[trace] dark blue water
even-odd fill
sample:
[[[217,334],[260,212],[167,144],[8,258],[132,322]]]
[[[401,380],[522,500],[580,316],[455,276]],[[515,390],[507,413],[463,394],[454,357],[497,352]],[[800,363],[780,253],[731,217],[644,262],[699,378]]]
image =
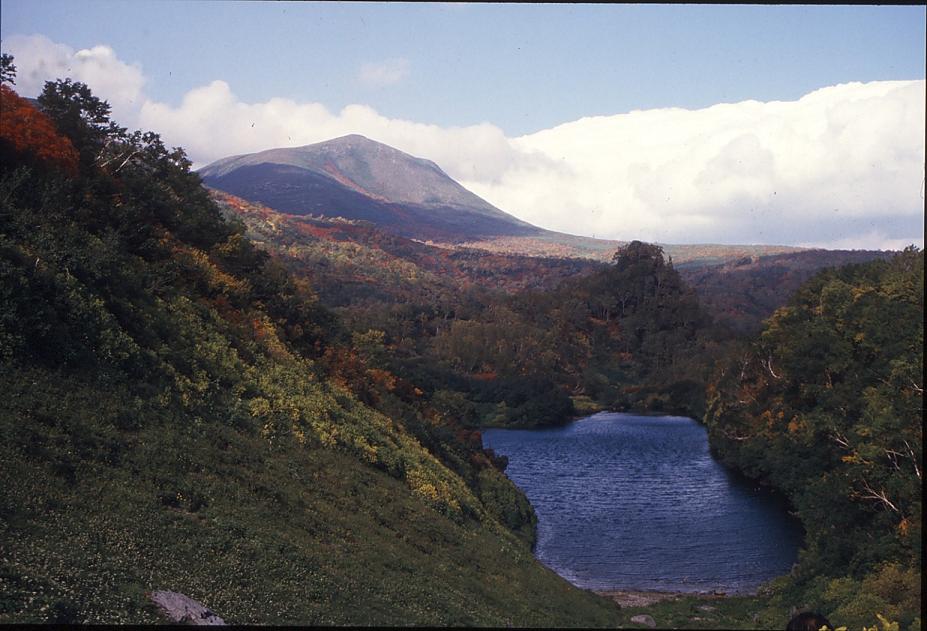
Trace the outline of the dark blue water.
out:
[[[602,412],[563,427],[533,430],[483,430],[483,445],[509,457],[506,473],[527,495],[538,515],[537,559],[576,585],[588,589],[750,592],[769,579],[787,573],[796,558],[802,530],[775,498],[728,472],[709,455],[706,430],[692,419],[680,417],[648,417]]]

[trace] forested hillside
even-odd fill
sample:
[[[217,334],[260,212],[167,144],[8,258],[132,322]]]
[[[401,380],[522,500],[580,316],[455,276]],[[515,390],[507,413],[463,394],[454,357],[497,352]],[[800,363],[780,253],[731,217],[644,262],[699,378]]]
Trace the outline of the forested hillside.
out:
[[[793,575],[782,581],[781,601],[808,603],[851,628],[872,622],[875,611],[900,622],[903,628],[920,628],[920,602],[922,537],[924,253],[912,247],[890,259],[820,272],[766,322],[758,341],[744,346],[710,386],[706,419],[712,448],[723,461],[785,492],[807,531],[805,550]]]
[[[533,425],[563,422],[579,411],[605,408],[679,412],[700,416],[704,408],[704,387],[712,361],[721,350],[720,336],[658,246],[634,242],[620,249],[609,265],[576,259],[530,257],[435,247],[411,241],[357,223],[289,216],[217,191],[213,194],[228,215],[243,221],[251,238],[318,289],[321,301],[336,311],[357,342],[355,350],[377,365],[414,383],[444,416],[473,425]]]
[[[861,263],[873,260],[890,258],[895,253],[869,250],[807,250],[803,251],[763,256],[749,256],[719,265],[689,265],[681,268],[680,272],[685,282],[695,290],[703,306],[716,322],[742,334],[754,334],[759,332],[763,321],[794,294],[802,284],[824,268]]]
[[[532,559],[533,515],[524,498],[480,447],[479,435],[434,412],[414,386],[367,364],[335,314],[321,306],[310,287],[249,242],[239,226],[224,219],[180,149],[167,149],[155,133],[128,132],[109,119],[109,108],[81,84],[67,80],[47,84],[39,102],[43,114],[3,85],[0,192],[0,414],[0,542],[0,622],[156,622],[158,616],[143,597],[146,590],[175,589],[201,601],[232,623],[612,625],[614,605],[571,586]]]
[[[505,255],[476,250],[437,247],[380,230],[369,222],[333,217],[295,216],[213,189],[210,194],[229,219],[243,222],[252,241],[285,261],[297,273],[312,279],[313,286],[324,302],[334,308],[350,305],[412,302],[431,303],[439,309],[451,301],[461,302],[460,292],[501,290],[508,293],[528,288],[553,288],[565,279],[587,274],[602,268],[603,264],[589,260]]]
[[[367,222],[290,215],[214,190],[212,194],[228,217],[245,222],[249,237],[313,286],[324,304],[337,312],[350,331],[363,337],[369,355],[371,340],[378,340],[380,366],[412,379],[431,396],[440,390],[438,408],[452,400],[467,403],[448,410],[451,416],[485,424],[560,422],[575,412],[599,408],[678,412],[700,417],[704,410],[704,388],[712,367],[737,335],[752,331],[816,271],[827,266],[891,256],[881,252],[813,251],[745,258],[721,266],[687,265],[677,271],[659,246],[626,243],[608,264],[582,259],[499,254],[477,249],[437,247],[390,234]],[[644,263],[628,264],[629,258],[643,257]],[[568,396],[580,407],[571,407]]]

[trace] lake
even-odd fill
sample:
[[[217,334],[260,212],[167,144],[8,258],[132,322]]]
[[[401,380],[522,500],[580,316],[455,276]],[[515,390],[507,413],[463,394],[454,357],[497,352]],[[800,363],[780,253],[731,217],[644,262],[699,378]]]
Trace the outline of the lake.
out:
[[[510,458],[506,473],[529,497],[539,519],[535,554],[540,561],[577,586],[594,590],[717,591],[729,593],[750,592],[771,578],[787,573],[796,559],[803,531],[776,497],[730,472],[710,456],[705,428],[690,418],[641,416],[615,413],[600,413],[561,427],[529,430],[487,429],[482,432],[484,446]]]

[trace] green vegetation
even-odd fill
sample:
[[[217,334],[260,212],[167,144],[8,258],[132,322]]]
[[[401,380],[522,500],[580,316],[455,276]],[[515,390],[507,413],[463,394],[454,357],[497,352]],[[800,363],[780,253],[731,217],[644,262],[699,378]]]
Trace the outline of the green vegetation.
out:
[[[632,618],[644,614],[651,616],[657,624],[657,628],[714,629],[782,629],[797,609],[793,606],[784,605],[783,601],[767,593],[759,596],[678,595],[649,605],[630,605],[621,609],[618,628],[648,628],[643,624],[632,622]],[[838,617],[827,618],[837,627],[833,631],[900,631],[904,628],[890,616],[884,616],[875,609],[859,617],[867,622],[856,625],[847,625]],[[919,629],[919,622],[908,628]]]
[[[411,381],[443,415],[473,426],[531,426],[562,423],[578,414],[572,400],[582,401],[585,408],[681,413],[700,417],[704,410],[704,387],[714,359],[721,353],[723,335],[716,331],[660,247],[635,241],[619,249],[610,266],[559,259],[527,258],[430,247],[352,223],[290,217],[221,193],[215,195],[227,214],[244,222],[251,238],[276,255],[291,272],[309,278],[323,301],[355,335],[377,335],[378,350],[372,354],[369,342],[363,353],[378,368]]]
[[[891,258],[892,252],[854,250],[811,250],[773,255],[745,257],[719,265],[681,266],[680,272],[685,282],[696,291],[703,306],[712,316],[715,321],[741,334],[754,335],[760,331],[763,322],[790,298],[802,285],[823,268],[863,263],[871,260]]]
[[[736,359],[722,369],[709,389],[708,425],[711,447],[724,462],[785,492],[807,532],[805,547],[793,575],[778,581],[777,602],[805,603],[821,609],[831,620],[854,627],[872,623],[875,611],[899,622],[903,628],[919,628],[922,542],[923,396],[924,253],[912,247],[891,259],[824,271],[805,284],[787,305],[774,313],[756,343],[742,348]]]
[[[764,599],[748,596],[684,595],[643,606],[629,606],[622,609],[621,616],[624,628],[643,626],[627,624],[636,615],[646,614],[653,617],[659,628],[716,629],[783,629],[788,619],[788,608],[770,607]]]
[[[402,483],[341,450],[303,447],[288,441],[269,441],[255,432],[243,432],[218,421],[184,422],[184,418],[158,419],[130,407],[131,395],[123,390],[101,391],[95,383],[37,369],[3,379],[2,386],[15,405],[4,418],[2,533],[3,566],[0,578],[0,619],[5,622],[157,622],[161,618],[144,603],[143,591],[159,588],[177,590],[206,603],[228,621],[239,623],[318,624],[609,625],[614,618],[611,608],[594,596],[580,591],[537,564],[525,544],[495,527],[443,517]],[[138,424],[137,430],[120,429],[128,420]]]
[[[3,394],[0,453],[0,622],[152,622],[160,619],[145,601],[144,591],[171,588],[201,600],[231,623],[610,625],[617,609],[595,595],[574,588],[532,559],[533,513],[523,496],[480,448],[479,439],[425,405],[411,385],[367,364],[363,352],[375,358],[378,335],[350,336],[307,286],[243,237],[242,228],[224,219],[179,149],[167,149],[155,133],[129,133],[109,120],[108,107],[77,82],[48,83],[39,101],[45,113],[22,117],[23,125],[53,125],[64,153],[44,156],[28,143],[0,141],[0,390]],[[3,93],[4,131],[9,108],[30,107],[11,91]]]

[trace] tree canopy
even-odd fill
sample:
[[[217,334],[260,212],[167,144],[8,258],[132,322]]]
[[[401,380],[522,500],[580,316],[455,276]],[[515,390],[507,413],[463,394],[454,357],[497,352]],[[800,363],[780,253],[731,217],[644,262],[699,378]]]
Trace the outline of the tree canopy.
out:
[[[760,337],[720,371],[709,389],[707,422],[712,448],[725,462],[786,492],[807,530],[806,549],[802,556],[796,583],[810,600],[829,604],[834,618],[865,625],[873,610],[890,611],[905,624],[912,623],[911,593],[917,593],[922,546],[924,253],[913,246],[891,259],[820,272],[768,320]],[[878,595],[869,587],[881,581]]]

